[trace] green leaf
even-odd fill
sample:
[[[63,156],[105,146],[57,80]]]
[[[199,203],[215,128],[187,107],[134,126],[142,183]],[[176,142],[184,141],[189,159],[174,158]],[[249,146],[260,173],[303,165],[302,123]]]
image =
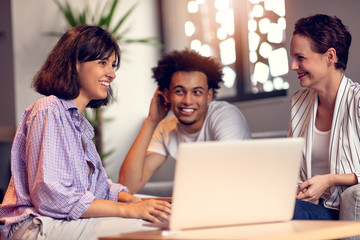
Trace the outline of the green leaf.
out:
[[[96,25],[101,27],[105,27],[104,26],[106,22],[106,18],[107,18],[105,11],[106,13],[108,6],[110,6],[109,3],[109,1],[106,1],[101,11],[99,11],[100,15],[99,13],[99,19],[97,24]]]
[[[105,24],[104,24],[106,29],[109,29],[112,18],[115,10],[118,3],[118,0],[113,0],[113,3],[107,16],[105,19]]]
[[[81,15],[80,13],[79,16],[78,21],[80,25],[84,25],[87,24],[87,20],[86,22],[87,16],[86,18],[87,14],[87,8],[86,6],[84,10]]]
[[[107,152],[101,155],[100,154],[100,158],[102,159],[102,161],[109,156],[115,152],[115,149],[112,149]]]
[[[102,120],[106,123],[108,123],[114,121],[114,118],[105,118]]]
[[[59,38],[64,34],[62,33],[57,32],[49,31],[51,32],[47,32],[46,35],[48,36],[55,37],[59,37]]]
[[[139,43],[151,45],[161,49],[163,48],[163,44],[159,42],[158,38],[156,37],[148,37],[150,38],[133,39],[125,39],[124,42],[128,44],[133,43]]]
[[[132,13],[139,3],[135,3],[125,14],[119,21],[115,26],[115,28],[111,30],[111,33],[116,33],[120,27],[130,15]]]
[[[66,8],[64,13],[67,20],[71,27],[73,27],[79,25],[75,19],[74,16],[73,11],[71,7],[68,2],[65,2]]]

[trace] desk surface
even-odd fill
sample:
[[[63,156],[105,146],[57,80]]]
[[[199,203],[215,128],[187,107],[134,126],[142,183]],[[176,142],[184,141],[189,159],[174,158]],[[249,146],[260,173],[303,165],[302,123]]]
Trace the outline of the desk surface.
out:
[[[160,230],[136,232],[112,236],[98,238],[101,240],[130,239],[210,239],[264,239],[271,240],[290,239],[294,240],[313,239],[335,239],[358,235],[360,235],[360,222],[332,221],[290,221],[286,222],[282,222],[262,224],[241,225],[225,227],[206,228],[202,229],[185,230],[169,234],[169,232]]]

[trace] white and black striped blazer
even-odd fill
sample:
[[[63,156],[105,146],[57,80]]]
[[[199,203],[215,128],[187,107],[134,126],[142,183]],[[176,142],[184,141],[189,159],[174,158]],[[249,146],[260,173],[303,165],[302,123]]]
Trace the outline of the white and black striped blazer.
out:
[[[356,173],[359,182],[360,176],[360,86],[344,76],[341,81],[337,94],[332,123],[329,150],[330,173],[337,174]],[[304,89],[296,92],[292,98],[290,107],[291,117],[288,129],[288,137],[304,137],[306,143],[304,148],[300,176],[301,182],[312,177],[311,168],[311,156],[313,136],[313,131],[318,103],[317,91],[309,89]],[[330,198],[325,201],[325,206],[329,208],[339,209],[340,197],[341,193],[347,188],[343,186],[338,186],[330,188],[331,194]]]

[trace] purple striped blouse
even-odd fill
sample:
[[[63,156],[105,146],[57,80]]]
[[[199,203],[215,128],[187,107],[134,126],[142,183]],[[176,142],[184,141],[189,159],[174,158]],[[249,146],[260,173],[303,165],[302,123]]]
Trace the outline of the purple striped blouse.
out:
[[[79,116],[78,109],[72,100],[61,100],[54,96],[50,96],[38,100],[26,109],[20,121],[13,143],[11,154],[11,167],[12,177],[0,210],[0,220],[5,222],[4,235],[7,236],[12,224],[22,221],[30,215],[37,216],[46,216],[59,219],[76,220],[87,210],[90,204],[95,198],[118,201],[118,192],[127,191],[126,187],[112,182],[107,176],[93,142],[94,130],[83,114]],[[90,172],[87,171],[90,166]]]

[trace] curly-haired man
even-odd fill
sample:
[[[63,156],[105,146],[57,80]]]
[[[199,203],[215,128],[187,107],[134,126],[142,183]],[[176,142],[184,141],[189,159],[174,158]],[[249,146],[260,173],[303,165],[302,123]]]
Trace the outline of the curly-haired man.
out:
[[[248,139],[251,135],[245,119],[238,108],[224,101],[212,101],[216,96],[216,92],[222,82],[222,65],[210,57],[205,57],[192,50],[185,49],[164,54],[153,69],[153,76],[158,84],[158,88],[153,97],[148,115],[121,168],[119,178],[120,183],[125,184],[131,193],[136,193],[143,187],[168,157],[176,160],[178,147],[181,142],[192,142],[215,141],[242,139]],[[173,116],[165,118],[171,108]]]

